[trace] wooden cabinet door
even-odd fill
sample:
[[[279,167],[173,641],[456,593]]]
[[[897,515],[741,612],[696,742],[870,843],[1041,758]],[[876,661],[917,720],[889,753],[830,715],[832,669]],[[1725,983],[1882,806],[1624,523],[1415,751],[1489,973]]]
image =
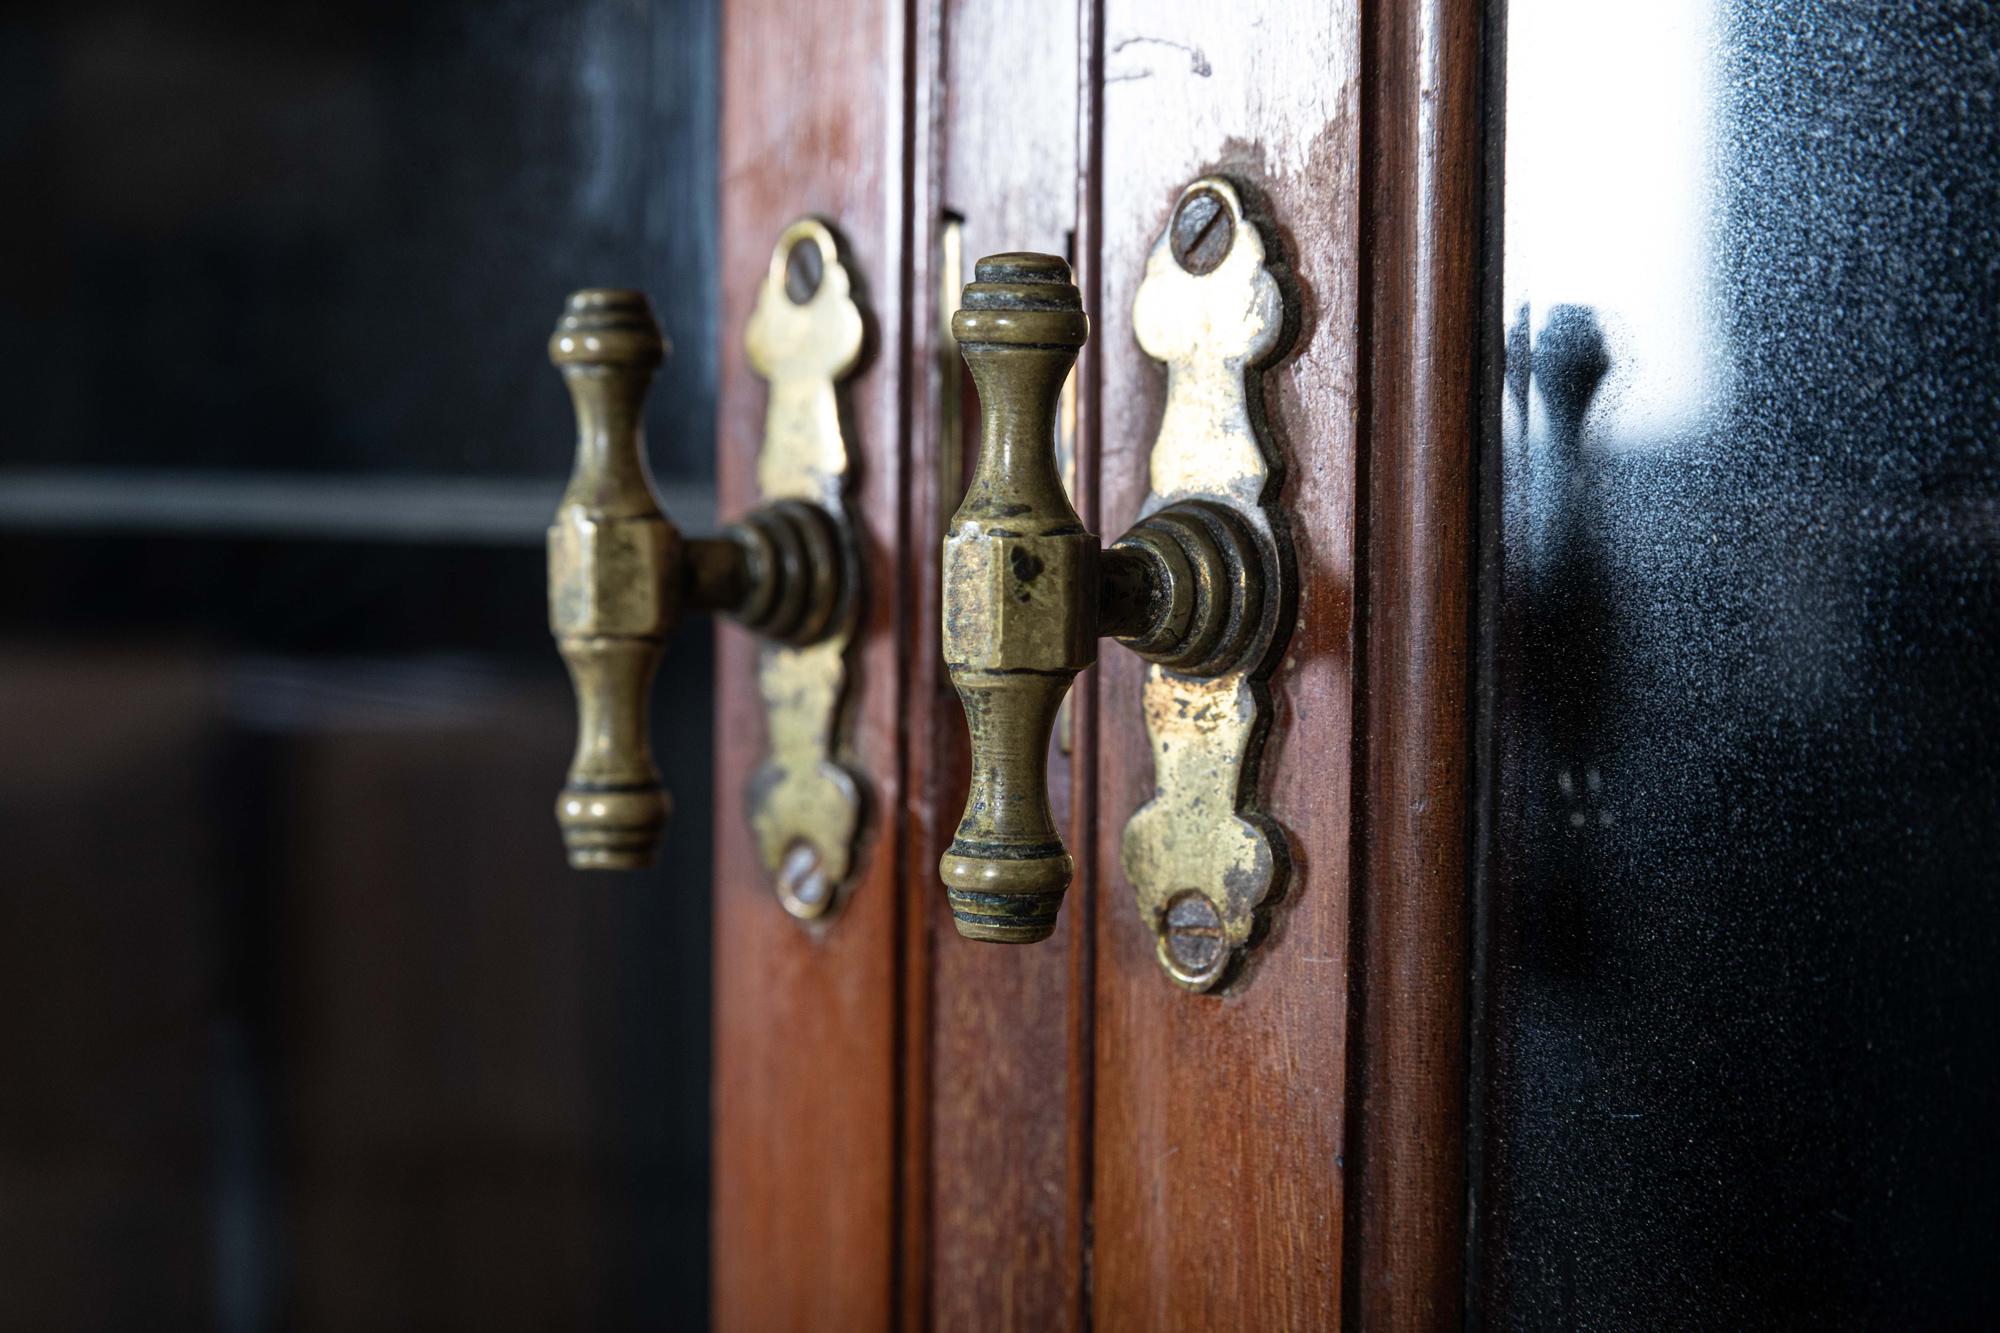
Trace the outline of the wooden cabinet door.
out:
[[[717,1325],[724,1328],[1252,1329],[1990,1324],[1996,973],[1993,653],[2000,636],[1993,281],[1995,14],[1946,4],[1894,24],[1859,7],[1723,0],[1627,7],[1554,0],[906,0],[828,14],[759,1],[730,8],[724,102],[725,285],[734,326],[776,228],[811,209],[845,228],[873,298],[876,337],[854,401],[873,586],[853,747],[875,795],[860,875],[838,920],[807,934],[775,910],[735,819],[723,816],[718,953]],[[1135,656],[1108,642],[1078,683],[1050,759],[1053,806],[1079,870],[1053,939],[1026,947],[958,937],[935,871],[965,798],[965,726],[939,661],[939,535],[979,441],[944,319],[976,256],[1020,249],[1068,255],[1094,330],[1072,384],[1075,505],[1107,543],[1138,517],[1166,379],[1133,336],[1133,293],[1182,187],[1217,173],[1262,202],[1296,327],[1259,389],[1299,582],[1255,798],[1284,834],[1290,874],[1240,972],[1209,995],[1169,983],[1120,862],[1122,830],[1154,786]],[[746,643],[724,632],[725,788],[755,754]],[[740,491],[761,397],[729,356],[724,473]]]
[[[874,336],[851,403],[871,582],[852,741],[872,794],[859,871],[833,924],[804,931],[776,908],[740,819],[722,802],[717,872],[716,1319],[717,1328],[1266,1329],[1450,1324],[1459,1310],[1469,594],[1480,187],[1480,8],[1466,0],[1277,0],[1245,7],[1183,0],[924,0],[830,8],[740,0],[723,20],[723,508],[744,501],[763,395],[734,348],[772,237],[795,214],[815,211],[840,226],[866,287]],[[1051,762],[1053,799],[1079,869],[1054,939],[1022,947],[967,942],[956,935],[935,872],[965,797],[965,725],[938,657],[937,545],[976,418],[942,321],[977,255],[1026,249],[1070,256],[1094,327],[1075,380],[1075,500],[1107,544],[1137,516],[1165,375],[1134,343],[1129,312],[1142,267],[1183,185],[1213,172],[1262,198],[1294,298],[1297,333],[1261,385],[1300,577],[1296,621],[1277,671],[1258,802],[1286,833],[1291,875],[1245,968],[1217,994],[1186,994],[1165,978],[1119,862],[1120,832],[1153,783],[1132,655],[1110,644],[1078,684]],[[737,790],[759,751],[750,640],[722,629],[719,791]]]

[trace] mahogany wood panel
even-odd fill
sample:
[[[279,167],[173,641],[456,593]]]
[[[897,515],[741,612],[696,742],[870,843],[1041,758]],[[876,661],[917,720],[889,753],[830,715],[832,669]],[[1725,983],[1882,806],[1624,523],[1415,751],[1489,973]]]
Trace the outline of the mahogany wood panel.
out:
[[[740,351],[750,304],[780,228],[804,211],[830,218],[848,242],[870,320],[870,339],[851,389],[851,447],[859,469],[854,504],[864,535],[870,589],[857,650],[852,756],[866,775],[869,804],[850,898],[825,927],[803,930],[777,904],[744,819],[741,791],[765,744],[751,637],[731,627],[719,630],[716,836],[714,1322],[719,1329],[880,1329],[892,1326],[896,1306],[898,1199],[902,784],[900,730],[909,642],[904,571],[911,561],[903,525],[905,399],[902,380],[908,252],[908,49],[905,6],[892,0],[862,0],[841,6],[736,0],[725,8],[722,31],[720,492],[725,515],[749,506],[767,394]]]
[[[945,376],[963,383],[961,422],[968,462],[978,427],[976,397],[959,364],[938,360],[936,312],[942,283],[967,280],[980,255],[1022,249],[1062,254],[1076,228],[1080,25],[1077,0],[948,0],[940,7],[934,206],[921,215],[931,260],[938,255],[935,229],[944,212],[962,219],[963,275],[953,280],[931,266],[917,288],[912,365],[933,369],[924,407],[912,424],[913,615],[910,748],[912,803],[909,911],[925,947],[910,953],[911,986],[926,991],[911,1016],[927,1015],[927,1195],[926,1326],[944,1329],[1064,1330],[1083,1327],[1088,1148],[1090,900],[1087,857],[1053,939],[1023,948],[963,940],[952,924],[935,867],[965,804],[965,719],[938,657],[937,535],[959,500],[934,482],[951,437],[939,429]],[[1080,733],[1068,753],[1053,747],[1051,795],[1077,852],[1071,773],[1091,771]]]
[[[909,558],[901,572],[906,633],[903,753],[906,793],[898,873],[903,921],[900,985],[903,1024],[897,1048],[902,1062],[897,1299],[898,1328],[916,1330],[929,1326],[932,1283],[932,987],[928,980],[940,924],[933,915],[941,888],[929,874],[951,833],[938,794],[938,771],[965,766],[963,742],[954,753],[945,704],[953,694],[943,672],[941,653],[925,651],[924,644],[941,644],[937,547],[944,515],[939,474],[945,382],[962,382],[954,355],[941,345],[939,157],[943,100],[944,0],[915,0],[911,5],[910,133],[906,140],[910,248],[906,294],[906,398],[909,403],[903,514]]]
[[[746,0],[724,22],[724,508],[746,504],[764,397],[735,347],[775,230],[805,208],[840,223],[871,297],[875,337],[852,404],[873,580],[854,737],[875,798],[854,897],[830,930],[804,933],[774,906],[733,798],[763,743],[748,640],[724,630],[718,847],[716,1312],[720,1327],[1254,1327],[1431,1326],[1457,1318],[1460,1279],[1467,640],[1479,230],[1477,9],[1466,0],[1375,7],[1274,0],[1252,13],[1180,0],[876,3],[839,17]],[[1149,248],[1185,180],[1220,169],[1267,201],[1298,308],[1299,336],[1264,381],[1302,580],[1296,628],[1278,673],[1261,795],[1290,838],[1293,875],[1247,970],[1220,996],[1185,996],[1162,977],[1117,858],[1124,821],[1151,790],[1136,659],[1115,649],[1080,687],[1072,764],[1054,770],[1081,870],[1056,939],[1025,949],[966,944],[952,931],[933,872],[964,795],[963,725],[936,658],[936,535],[956,498],[939,490],[941,388],[935,227],[947,208],[964,218],[964,262],[1000,248],[1060,249],[1071,232],[1096,337],[1081,366],[1079,509],[1112,537],[1137,514],[1164,378],[1133,342],[1128,311]]]
[[[1360,16],[1354,0],[1274,0],[1251,8],[1196,0],[1105,0],[1101,126],[1102,235],[1093,314],[1102,425],[1100,507],[1107,535],[1130,523],[1147,491],[1147,454],[1160,418],[1165,373],[1135,346],[1129,311],[1147,253],[1186,180],[1219,169],[1264,195],[1278,224],[1300,308],[1300,334],[1264,380],[1302,581],[1297,623],[1272,685],[1274,720],[1264,766],[1263,803],[1289,833],[1292,881],[1245,973],[1221,995],[1189,996],[1165,979],[1118,859],[1123,823],[1151,791],[1152,767],[1139,707],[1140,659],[1114,648],[1098,666],[1099,813],[1093,1308],[1099,1330],[1332,1328],[1340,1322],[1345,1185],[1355,594],[1360,199]]]
[[[1362,732],[1365,740],[1360,883],[1354,923],[1359,1005],[1355,1033],[1349,1254],[1354,1322],[1361,1328],[1429,1329],[1458,1325],[1463,1303],[1467,939],[1470,827],[1473,534],[1480,375],[1483,158],[1481,6],[1468,0],[1369,5],[1366,22],[1363,187],[1367,207],[1361,340],[1368,361],[1361,415],[1365,454]]]

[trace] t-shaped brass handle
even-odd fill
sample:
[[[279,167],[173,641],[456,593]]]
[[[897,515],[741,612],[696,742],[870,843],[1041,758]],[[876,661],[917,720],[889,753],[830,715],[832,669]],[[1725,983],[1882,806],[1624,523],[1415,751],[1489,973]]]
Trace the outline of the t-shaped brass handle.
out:
[[[1145,517],[1106,551],[1084,527],[1065,493],[1054,461],[1058,403],[1064,380],[1089,332],[1067,263],[1050,255],[1002,254],[980,260],[951,326],[979,390],[983,438],[977,467],[943,544],[942,635],[946,666],[963,703],[971,738],[971,782],[965,814],[940,866],[959,933],[972,938],[1026,944],[1050,936],[1073,868],[1049,810],[1046,758],[1053,721],[1074,676],[1094,661],[1098,636],[1114,637],[1149,659],[1184,675],[1208,678],[1235,667],[1252,647],[1260,619],[1265,570],[1252,535],[1232,508],[1198,499],[1170,504]]]
[[[639,869],[652,863],[671,808],[648,742],[648,700],[666,636],[685,610],[722,612],[767,637],[793,646],[814,643],[835,632],[846,594],[847,568],[836,519],[821,504],[785,499],[755,509],[716,538],[685,540],[660,508],[645,457],[642,405],[666,346],[647,298],[636,291],[589,289],[571,294],[548,347],[573,399],[578,427],[575,467],[548,535],[550,625],[573,681],[580,716],[576,750],[556,808],[572,867]]]

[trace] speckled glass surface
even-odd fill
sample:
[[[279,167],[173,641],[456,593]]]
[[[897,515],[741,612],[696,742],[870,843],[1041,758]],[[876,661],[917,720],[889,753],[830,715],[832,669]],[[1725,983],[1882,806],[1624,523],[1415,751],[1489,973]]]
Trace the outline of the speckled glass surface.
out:
[[[1505,24],[1504,379],[1493,486],[1494,833],[1482,907],[1474,1121],[1474,1306],[1493,1328],[1989,1327],[2000,1311],[1992,1259],[2000,1227],[2000,908],[2000,12],[1987,5],[1680,0],[1645,5],[1513,0]]]

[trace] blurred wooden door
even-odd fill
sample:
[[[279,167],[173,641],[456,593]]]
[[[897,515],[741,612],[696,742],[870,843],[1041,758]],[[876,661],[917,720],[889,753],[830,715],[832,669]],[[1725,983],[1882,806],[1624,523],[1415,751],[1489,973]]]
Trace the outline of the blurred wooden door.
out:
[[[716,1327],[721,1328],[1329,1328],[1347,1311],[1372,1325],[1452,1323],[1459,1305],[1467,655],[1480,188],[1480,7],[1466,0],[1280,0],[1244,7],[1182,0],[931,1],[818,6],[739,0],[723,16],[723,508],[745,502],[763,395],[733,350],[772,236],[801,211],[839,224],[867,288],[875,335],[852,402],[872,584],[853,748],[872,785],[873,813],[848,905],[829,929],[805,933],[777,910],[742,825],[724,805],[717,854]],[[1281,671],[1260,799],[1292,841],[1293,875],[1267,938],[1240,980],[1217,996],[1184,995],[1162,976],[1118,863],[1119,831],[1152,782],[1136,698],[1139,661],[1114,648],[1077,684],[1069,742],[1053,755],[1053,793],[1080,869],[1055,938],[1026,948],[969,943],[955,935],[934,870],[965,795],[964,722],[938,659],[936,552],[973,406],[939,328],[977,255],[1024,248],[1072,256],[1095,331],[1078,376],[1077,507],[1108,541],[1136,516],[1163,394],[1162,371],[1132,341],[1128,312],[1143,262],[1183,184],[1211,171],[1232,175],[1265,197],[1298,292],[1300,333],[1265,385],[1300,565],[1300,612]],[[750,641],[722,630],[719,791],[737,790],[759,752]]]

